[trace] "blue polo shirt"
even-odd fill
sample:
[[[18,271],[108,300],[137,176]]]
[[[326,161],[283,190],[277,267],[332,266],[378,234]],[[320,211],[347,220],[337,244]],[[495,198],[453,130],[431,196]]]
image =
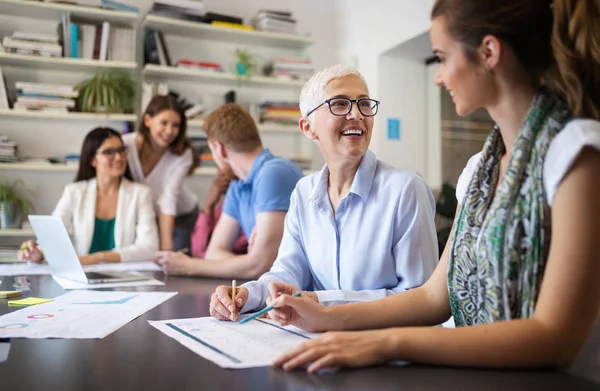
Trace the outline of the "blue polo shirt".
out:
[[[290,197],[299,179],[303,177],[303,173],[296,164],[286,159],[274,156],[268,149],[264,149],[261,153],[257,155],[245,180],[236,180],[231,182],[227,191],[222,211],[238,221],[244,234],[249,239],[256,223],[256,215],[261,212],[274,211],[288,211],[290,203]]]

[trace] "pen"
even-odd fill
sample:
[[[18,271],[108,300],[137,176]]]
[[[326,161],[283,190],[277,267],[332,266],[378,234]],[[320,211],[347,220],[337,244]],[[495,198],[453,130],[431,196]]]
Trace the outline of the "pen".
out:
[[[230,318],[233,321],[235,321],[236,317],[235,315],[236,311],[236,305],[235,301],[236,293],[236,280],[232,280],[232,290],[231,299],[233,303],[234,309],[231,313]]]
[[[274,309],[276,307],[270,306],[269,306],[261,310],[250,316],[240,321],[240,324],[243,324],[260,316]],[[294,297],[299,297],[301,294],[300,290],[292,295]]]

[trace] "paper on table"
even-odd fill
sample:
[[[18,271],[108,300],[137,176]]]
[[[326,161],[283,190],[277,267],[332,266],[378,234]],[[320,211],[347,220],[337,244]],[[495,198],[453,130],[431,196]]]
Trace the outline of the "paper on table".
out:
[[[181,319],[162,321],[148,321],[151,325],[169,336],[199,355],[224,368],[246,368],[268,366],[283,353],[312,338],[319,336],[321,334],[309,333],[292,326],[282,327],[268,320],[260,319],[241,325],[237,322],[219,321],[210,317]]]
[[[61,277],[55,276],[51,276],[64,290],[93,289],[105,288],[128,287],[151,286],[163,286],[166,284],[164,282],[154,279],[124,282],[103,283],[99,284],[87,284],[75,281],[69,280]]]
[[[105,272],[149,271],[161,271],[162,269],[157,265],[152,262],[126,262],[122,263],[108,263],[85,266],[84,271]],[[23,262],[8,264],[0,264],[0,276],[36,275],[47,275],[51,274],[51,270],[47,264],[38,264]]]
[[[11,306],[25,306],[36,305],[45,303],[53,301],[53,299],[49,299],[32,297],[28,297],[23,299],[15,300],[8,301],[8,305]]]
[[[132,320],[174,296],[178,292],[121,292],[75,291],[67,293],[55,298],[53,302],[25,308],[0,317],[0,338],[74,338],[78,339],[103,338]]]

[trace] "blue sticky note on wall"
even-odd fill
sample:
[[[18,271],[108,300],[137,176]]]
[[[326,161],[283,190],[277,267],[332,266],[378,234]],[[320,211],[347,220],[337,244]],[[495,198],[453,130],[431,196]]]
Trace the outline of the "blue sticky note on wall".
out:
[[[400,140],[400,119],[396,118],[388,118],[387,125],[388,135],[388,139],[391,140]]]

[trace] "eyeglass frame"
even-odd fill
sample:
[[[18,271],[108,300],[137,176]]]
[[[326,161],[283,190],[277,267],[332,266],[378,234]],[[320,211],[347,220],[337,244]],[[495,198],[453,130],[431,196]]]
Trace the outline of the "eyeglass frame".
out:
[[[358,109],[361,114],[367,117],[374,117],[378,112],[378,107],[381,102],[377,100],[371,98],[367,98],[351,99],[343,97],[333,97],[335,98],[330,98],[326,100],[322,103],[307,113],[306,117],[308,117],[314,112],[325,104],[327,103],[330,113],[335,116],[347,116],[351,111],[352,113],[353,104],[357,104],[356,105]],[[350,101],[350,106],[348,112],[345,114],[336,114],[332,112],[331,105],[331,101],[341,99]],[[364,114],[360,108],[358,102],[366,100],[376,102],[377,111],[373,115]]]
[[[126,156],[128,152],[128,146],[123,145],[123,146],[116,148],[107,148],[101,151],[99,150],[98,149],[97,153],[102,155],[109,159],[113,159],[115,158],[117,154],[121,154],[121,156]],[[112,151],[112,153],[106,153],[110,151]]]

